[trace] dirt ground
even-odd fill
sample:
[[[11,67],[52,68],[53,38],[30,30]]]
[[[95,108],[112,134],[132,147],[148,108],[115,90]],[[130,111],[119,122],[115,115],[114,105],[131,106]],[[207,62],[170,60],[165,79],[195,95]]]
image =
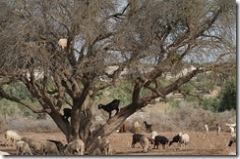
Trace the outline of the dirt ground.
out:
[[[216,132],[209,132],[208,134],[201,132],[190,131],[186,133],[188,133],[190,137],[190,142],[185,149],[181,150],[178,148],[177,143],[175,143],[169,147],[168,145],[164,150],[160,145],[159,149],[150,149],[149,152],[145,153],[142,152],[142,149],[139,143],[136,144],[135,148],[131,148],[132,137],[132,133],[114,133],[109,136],[109,139],[112,144],[113,149],[116,151],[116,155],[157,155],[178,156],[185,155],[189,156],[196,155],[202,155],[206,156],[217,155],[228,155],[229,152],[236,152],[236,143],[230,147],[227,146],[229,140],[229,136],[230,136],[229,132],[222,132],[218,135],[216,135]],[[58,140],[66,144],[65,136],[61,133],[42,133],[22,132],[21,135],[32,138],[39,142],[40,147],[40,142],[46,139],[51,139]],[[4,134],[0,134],[0,150],[9,152],[12,155],[16,155],[16,150],[15,146],[5,146],[4,141]],[[173,136],[174,136],[179,132],[163,132],[158,134],[165,136],[171,140]],[[149,133],[141,133],[149,137],[152,135]],[[154,146],[151,144],[151,148]]]

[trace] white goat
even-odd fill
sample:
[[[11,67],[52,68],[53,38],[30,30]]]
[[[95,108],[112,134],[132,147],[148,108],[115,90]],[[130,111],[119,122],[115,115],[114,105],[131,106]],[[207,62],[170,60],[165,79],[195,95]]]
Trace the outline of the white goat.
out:
[[[0,155],[2,156],[3,155],[11,155],[9,153],[4,151],[0,151]]]
[[[151,135],[151,139],[153,139],[153,141],[158,134],[156,131],[152,131]]]
[[[183,145],[185,150],[186,145],[189,143],[190,139],[188,134],[186,133],[184,133],[180,132],[179,135],[179,139],[180,149],[182,149]]]
[[[83,141],[81,139],[78,139],[71,141],[66,147],[64,151],[64,154],[67,155],[75,155],[73,154],[79,155],[83,155],[84,153],[85,146]]]
[[[33,155],[31,150],[27,142],[20,140],[18,140],[16,141],[17,155],[21,154],[19,155]]]
[[[16,131],[12,130],[7,130],[5,133],[5,139],[6,139],[5,143],[6,145],[10,144],[14,145],[16,141],[21,139],[21,137]]]
[[[134,133],[139,133],[140,131],[140,125],[138,121],[135,121],[133,124],[133,129]]]
[[[143,152],[147,152],[149,148],[149,140],[146,136],[142,135],[144,136],[141,136],[140,141],[140,143],[143,149]]]
[[[55,143],[50,141],[46,140],[44,144],[42,144],[42,148],[41,149],[43,150],[41,150],[44,155],[60,155],[60,153]]]
[[[67,45],[67,39],[65,38],[63,38],[59,40],[58,43],[62,48],[63,50]]]
[[[236,123],[232,124],[230,124],[226,123],[227,127],[228,125],[230,129],[230,133],[233,134],[235,131],[236,127]]]
[[[104,139],[100,136],[98,136],[98,147],[102,154],[107,155],[113,155],[113,150],[109,140],[106,138]]]
[[[236,133],[232,133],[230,136],[230,139],[228,145],[230,148],[232,144],[236,143]]]
[[[208,125],[206,124],[204,125],[206,132],[207,134],[209,131]]]
[[[217,124],[217,135],[219,135],[221,131],[221,128],[219,124]]]
[[[36,141],[33,140],[33,139],[26,137],[22,137],[21,140],[26,142],[26,144],[27,142],[31,149],[37,150],[35,149],[37,149],[37,145]]]
[[[228,155],[236,155],[236,152],[229,152]]]
[[[234,134],[235,130],[234,132],[234,127],[230,127],[229,126],[231,135]]]

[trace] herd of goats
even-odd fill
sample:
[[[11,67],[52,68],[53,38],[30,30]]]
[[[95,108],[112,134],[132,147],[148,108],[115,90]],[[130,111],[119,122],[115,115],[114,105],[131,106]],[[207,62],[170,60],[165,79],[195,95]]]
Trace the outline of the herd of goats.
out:
[[[3,145],[8,145],[15,146],[17,151],[17,155],[77,155],[111,155],[115,154],[111,146],[110,141],[106,138],[101,138],[101,136],[97,137],[98,143],[97,147],[92,154],[85,153],[85,147],[84,142],[80,139],[76,139],[72,141],[65,145],[62,144],[62,142],[55,140],[51,140],[49,139],[39,145],[41,146],[39,148],[37,142],[31,138],[27,137],[23,137],[13,130],[9,130],[5,132],[5,144]],[[133,124],[134,132],[132,136],[132,142],[131,147],[134,148],[136,143],[140,143],[142,147],[142,152],[147,152],[151,149],[149,144],[153,144],[153,149],[158,148],[160,144],[164,150],[166,145],[170,146],[174,143],[178,143],[178,145],[182,150],[189,143],[190,139],[189,134],[181,132],[175,136],[170,140],[166,137],[158,134],[156,131],[152,130],[152,125],[144,121],[143,123],[145,127],[146,131],[151,133],[151,137],[147,137],[146,135],[140,133],[140,125],[137,121]],[[111,117],[111,111],[116,110],[115,116],[119,111],[119,106],[120,100],[116,99],[106,105],[100,104],[98,105],[98,109],[102,109],[109,113],[109,120]],[[236,124],[226,124],[231,129],[230,137],[228,145],[230,147],[235,143],[236,145]],[[64,120],[68,120],[69,117],[71,117],[71,109],[66,108],[62,111],[64,112],[62,116]],[[124,122],[118,131],[119,132],[126,132],[128,126]],[[0,151],[0,155],[10,155],[8,152]],[[217,134],[221,131],[220,125],[217,125]],[[209,130],[207,125],[205,125],[206,132],[210,131]],[[234,152],[228,155],[236,155],[236,153]]]

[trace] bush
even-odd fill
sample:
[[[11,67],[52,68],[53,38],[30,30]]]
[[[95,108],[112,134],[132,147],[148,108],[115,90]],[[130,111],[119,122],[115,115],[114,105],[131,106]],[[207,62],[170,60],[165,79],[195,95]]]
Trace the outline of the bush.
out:
[[[220,98],[218,111],[221,112],[226,111],[224,110],[229,110],[233,109],[236,110],[237,103],[236,102],[236,80],[235,78],[231,78],[227,80],[227,82],[224,87],[221,93],[220,94]]]
[[[31,132],[45,132],[43,133],[50,132],[56,132],[60,131],[56,124],[54,123],[52,119],[49,118],[45,119],[41,119],[37,120],[30,117],[28,118],[20,116],[16,116],[18,117],[9,117],[7,118],[8,122],[8,129],[13,129],[18,131]]]
[[[8,126],[6,122],[4,121],[6,121],[2,115],[0,115],[0,126],[1,124],[0,129],[0,133],[4,133],[7,129]]]
[[[154,111],[148,112],[150,111],[141,112],[137,112],[130,117],[130,121],[134,121],[136,120],[140,122],[141,123],[145,120],[151,124],[153,124],[153,128],[154,130],[159,132],[176,131],[188,131],[186,130],[195,131],[205,131],[204,124],[208,124],[210,130],[216,130],[216,124],[220,124],[223,129],[228,130],[228,129],[229,128],[225,127],[225,123],[232,123],[236,122],[236,111],[225,111],[221,113],[215,112],[217,113],[211,112],[213,111],[203,109],[202,106],[198,105],[198,103],[189,103],[185,102],[181,101],[183,102],[179,102],[179,107],[178,107],[174,109],[170,112],[165,113],[157,110],[158,109],[154,109]],[[138,117],[141,115],[141,118]]]

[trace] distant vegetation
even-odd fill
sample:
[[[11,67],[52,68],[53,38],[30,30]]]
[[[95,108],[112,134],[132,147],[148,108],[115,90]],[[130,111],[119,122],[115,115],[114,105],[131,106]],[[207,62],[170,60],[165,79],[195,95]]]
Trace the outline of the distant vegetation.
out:
[[[172,113],[182,111],[178,109],[183,109],[182,102],[187,103],[195,103],[191,104],[193,108],[198,103],[198,107],[193,110],[196,111],[204,111],[208,114],[220,112],[236,110],[236,78],[229,78],[222,83],[222,88],[218,95],[200,100],[199,98],[192,96],[183,96],[180,99],[175,97],[175,95],[161,99],[154,102],[161,102],[168,103],[172,108],[170,113],[167,118],[171,118],[171,121],[178,117],[176,115],[170,114]],[[47,131],[58,131],[58,129],[48,116],[44,114],[36,114],[27,108],[17,103],[12,102],[5,99],[0,99],[0,117],[1,131],[12,127],[16,128],[21,129],[20,127],[30,130],[38,131],[42,128]],[[130,84],[121,83],[121,87],[112,87],[108,89],[103,92],[99,93],[95,100],[95,105],[101,102],[106,103],[110,101],[114,98],[121,99],[120,108],[125,106],[132,100],[130,95],[132,89]],[[204,84],[200,84],[195,87],[190,82],[183,86],[184,91],[191,93],[207,94],[214,89],[213,84],[209,83],[208,80],[209,76],[203,76],[199,79],[206,81]],[[21,98],[37,104],[37,100],[31,97],[30,93],[27,90],[22,84],[19,83],[15,85],[8,88],[7,90],[9,93]],[[29,122],[28,118],[32,118],[39,119],[36,121],[32,120]],[[147,95],[148,91],[147,90],[142,92]],[[198,79],[191,82],[197,82],[200,80]],[[29,123],[24,126],[24,122]],[[199,123],[198,125],[195,127],[199,127]]]

